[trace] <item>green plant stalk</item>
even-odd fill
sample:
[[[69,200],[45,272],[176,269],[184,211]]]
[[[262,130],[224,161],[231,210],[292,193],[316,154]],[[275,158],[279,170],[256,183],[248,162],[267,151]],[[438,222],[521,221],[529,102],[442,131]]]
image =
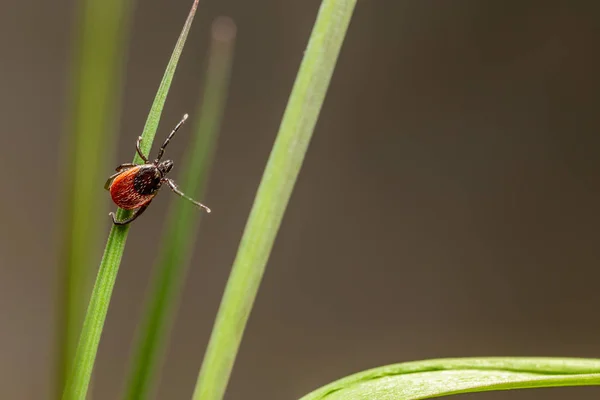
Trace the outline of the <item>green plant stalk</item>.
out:
[[[128,400],[149,399],[156,385],[155,377],[161,362],[173,317],[179,300],[178,296],[189,265],[193,245],[195,241],[201,211],[189,204],[182,204],[181,198],[174,198],[171,205],[162,247],[154,277],[145,317],[140,327],[125,396]],[[194,130],[195,134],[191,148],[186,152],[186,156],[181,168],[181,186],[184,192],[196,199],[203,199],[209,170],[215,149],[226,100],[236,27],[230,19],[218,18],[213,25],[213,32],[204,82],[205,86],[201,104],[198,109],[199,120]]]
[[[63,400],[85,400],[103,327],[129,229],[129,225],[121,226],[113,225],[110,232],[86,314],[81,334],[70,373],[63,394]],[[142,150],[145,154],[149,153],[158,125],[174,73],[193,20],[199,0],[195,0],[173,52],[153,103],[143,131]],[[120,208],[117,213],[117,219],[125,218],[131,213]],[[134,163],[141,163],[141,158],[136,154],[134,158]]]
[[[278,229],[298,175],[323,103],[352,14],[357,0],[323,0],[291,94],[285,111],[279,131],[256,196],[220,306],[193,395],[193,400],[219,400],[223,397],[250,312],[254,302]]]
[[[64,175],[65,183],[62,206],[62,213],[65,223],[63,227],[59,265],[63,266],[59,294],[59,305],[60,321],[57,325],[57,351],[55,384],[56,398],[60,398],[75,350],[84,312],[83,304],[87,302],[92,282],[93,258],[100,235],[101,217],[96,211],[105,206],[106,199],[100,196],[102,189],[97,189],[93,183],[101,181],[106,170],[107,162],[98,151],[102,146],[111,147],[114,142],[121,92],[123,57],[128,31],[131,0],[85,0],[80,2],[81,10],[72,69],[70,114],[65,137]]]
[[[581,386],[600,385],[600,359],[500,357],[490,358],[464,358],[429,360],[409,362],[376,368],[355,374],[327,385],[305,396],[300,400],[416,400],[465,393],[500,390],[568,386]]]

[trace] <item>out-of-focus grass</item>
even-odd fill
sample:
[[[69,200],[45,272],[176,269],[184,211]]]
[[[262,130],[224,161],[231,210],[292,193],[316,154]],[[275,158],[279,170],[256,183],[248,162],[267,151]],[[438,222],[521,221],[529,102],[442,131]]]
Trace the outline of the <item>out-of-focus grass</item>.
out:
[[[146,314],[138,332],[138,341],[134,352],[130,374],[127,384],[125,399],[149,399],[156,384],[156,373],[159,368],[168,334],[178,302],[180,290],[190,261],[192,247],[195,241],[201,213],[191,205],[182,203],[180,198],[174,198],[171,207],[149,298]],[[203,198],[213,154],[215,149],[225,104],[231,66],[236,28],[232,20],[228,18],[220,17],[213,23],[207,71],[205,75],[202,101],[197,113],[199,118],[195,126],[193,143],[187,151],[185,159],[179,168],[181,172],[180,187],[190,196],[197,199]]]
[[[99,182],[103,182],[108,167],[106,155],[112,153],[121,100],[122,75],[125,49],[128,39],[131,0],[84,0],[79,2],[80,11],[75,33],[74,54],[70,75],[71,95],[64,150],[63,165],[65,183],[63,196],[62,239],[59,264],[62,270],[59,292],[59,307],[60,319],[57,333],[58,345],[55,384],[56,398],[60,398],[73,357],[83,318],[84,307],[89,297],[94,260],[93,256],[100,252],[99,240],[106,216],[101,210],[106,206],[107,199]]]
[[[315,127],[355,5],[357,0],[323,0],[300,67],[279,131],[256,196],[222,300],[193,396],[193,400],[221,400],[224,394],[250,312],[254,302],[271,250]]]
[[[63,400],[85,400],[106,315],[130,225],[120,226],[113,225],[111,229],[84,321],[76,352],[63,394]],[[142,134],[142,151],[148,155],[154,138],[174,73],[182,51],[198,5],[198,0],[195,0],[173,52],[153,103]],[[119,209],[117,213],[117,219],[123,219],[129,216],[130,212]],[[135,163],[141,163],[141,158],[136,154],[134,158]],[[102,184],[100,180],[92,183],[96,185]],[[105,12],[104,8],[100,7],[99,13]],[[102,147],[100,143],[95,152]]]

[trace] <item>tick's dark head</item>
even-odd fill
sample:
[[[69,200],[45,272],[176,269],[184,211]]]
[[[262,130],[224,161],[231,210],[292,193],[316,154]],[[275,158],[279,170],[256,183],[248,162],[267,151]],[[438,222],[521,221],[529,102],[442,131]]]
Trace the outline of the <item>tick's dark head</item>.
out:
[[[172,168],[174,164],[172,160],[166,160],[164,161],[163,161],[158,164],[158,168],[159,170],[162,174],[164,176],[169,173]]]

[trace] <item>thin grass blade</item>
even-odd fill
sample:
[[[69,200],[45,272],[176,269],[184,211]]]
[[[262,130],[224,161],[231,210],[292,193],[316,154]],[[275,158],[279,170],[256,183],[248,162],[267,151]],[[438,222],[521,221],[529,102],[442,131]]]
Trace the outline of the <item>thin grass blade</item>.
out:
[[[273,148],[263,175],[238,251],[221,303],[193,396],[193,400],[219,400],[223,398],[242,337],[253,304],[277,233],[299,172],[324,100],[355,5],[357,0],[324,0],[321,4],[317,19],[312,32]]]
[[[106,200],[101,187],[97,187],[92,183],[102,181],[109,162],[96,150],[103,147],[108,149],[113,148],[121,98],[121,87],[125,48],[128,41],[131,0],[86,0],[80,2],[81,11],[75,36],[76,40],[71,73],[71,95],[66,133],[64,140],[63,172],[65,183],[62,205],[63,224],[59,265],[62,266],[58,308],[60,315],[57,336],[58,342],[56,363],[55,398],[60,398],[65,384],[66,376],[71,367],[87,301],[91,292],[94,257],[102,250],[97,244],[102,230],[101,217],[97,211],[106,206]]]
[[[188,268],[193,245],[196,239],[198,226],[202,212],[190,204],[185,204],[178,198],[174,198],[172,202],[159,258],[152,284],[146,314],[140,327],[125,398],[131,400],[140,400],[149,398],[157,383],[156,374],[161,362],[173,317],[179,300],[178,296]],[[231,19],[220,17],[213,23],[208,63],[204,81],[205,86],[201,104],[198,109],[199,120],[195,127],[193,142],[180,169],[181,173],[180,185],[184,192],[196,199],[202,200],[208,178],[208,174],[216,146],[222,117],[225,106],[235,37],[235,25]]]
[[[110,232],[84,321],[82,330],[72,366],[63,395],[63,400],[85,400],[93,367],[104,323],[129,229],[129,225],[123,226],[113,226]],[[199,1],[195,0],[168,64],[152,106],[143,131],[143,151],[148,154],[154,138],[174,73],[190,29]],[[116,213],[119,219],[126,218],[129,213],[121,209]],[[140,162],[141,158],[136,154],[133,162]]]
[[[463,393],[503,390],[566,386],[585,386],[600,385],[600,359],[554,358],[506,358],[466,358],[429,360],[403,363],[373,369],[358,373],[329,384],[305,396],[300,400],[417,400]]]

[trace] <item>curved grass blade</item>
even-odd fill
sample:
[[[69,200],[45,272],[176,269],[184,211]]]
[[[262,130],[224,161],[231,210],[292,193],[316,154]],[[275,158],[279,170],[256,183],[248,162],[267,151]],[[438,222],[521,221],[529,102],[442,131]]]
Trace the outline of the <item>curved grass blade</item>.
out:
[[[201,215],[195,207],[181,203],[180,198],[173,198],[160,255],[151,290],[146,314],[139,330],[139,337],[133,360],[125,398],[131,400],[148,399],[156,384],[155,376],[160,364],[173,315],[176,309],[181,285],[185,278]],[[212,37],[204,82],[205,86],[202,102],[198,110],[199,119],[196,127],[192,146],[186,153],[186,158],[182,164],[180,181],[182,190],[196,199],[202,199],[219,132],[221,120],[225,105],[235,36],[235,25],[231,19],[222,17],[216,19],[212,28]]]
[[[63,400],[85,400],[103,326],[124,248],[130,225],[120,226],[113,225],[110,232],[84,321],[72,368],[63,393]],[[195,0],[168,64],[152,106],[143,131],[142,149],[147,155],[152,144],[171,82],[197,8],[198,0]],[[124,219],[130,214],[124,210],[118,209],[117,218]],[[133,162],[141,162],[140,157],[136,154]]]
[[[278,230],[308,147],[355,5],[357,0],[323,0],[290,97],[278,134],[259,187],[220,306],[200,372],[193,396],[194,400],[219,400],[223,397],[248,318],[253,304]]]
[[[113,146],[118,118],[125,47],[128,39],[131,5],[131,0],[85,0],[79,2],[81,7],[74,47],[75,52],[72,65],[70,112],[66,127],[64,165],[65,184],[62,211],[65,223],[63,227],[59,265],[63,268],[58,309],[60,314],[57,333],[58,347],[56,363],[55,397],[60,399],[75,351],[85,309],[91,290],[94,256],[102,250],[95,245],[100,237],[102,228],[101,217],[97,211],[107,204],[101,187],[96,187],[93,183],[102,181],[107,167],[107,161],[98,150],[103,147],[108,148]]]
[[[465,358],[430,360],[402,363],[373,369],[358,373],[331,383],[305,396],[300,400],[417,400],[464,393],[503,390],[567,386],[583,386],[600,385],[600,359],[557,358],[493,357],[491,358]]]

